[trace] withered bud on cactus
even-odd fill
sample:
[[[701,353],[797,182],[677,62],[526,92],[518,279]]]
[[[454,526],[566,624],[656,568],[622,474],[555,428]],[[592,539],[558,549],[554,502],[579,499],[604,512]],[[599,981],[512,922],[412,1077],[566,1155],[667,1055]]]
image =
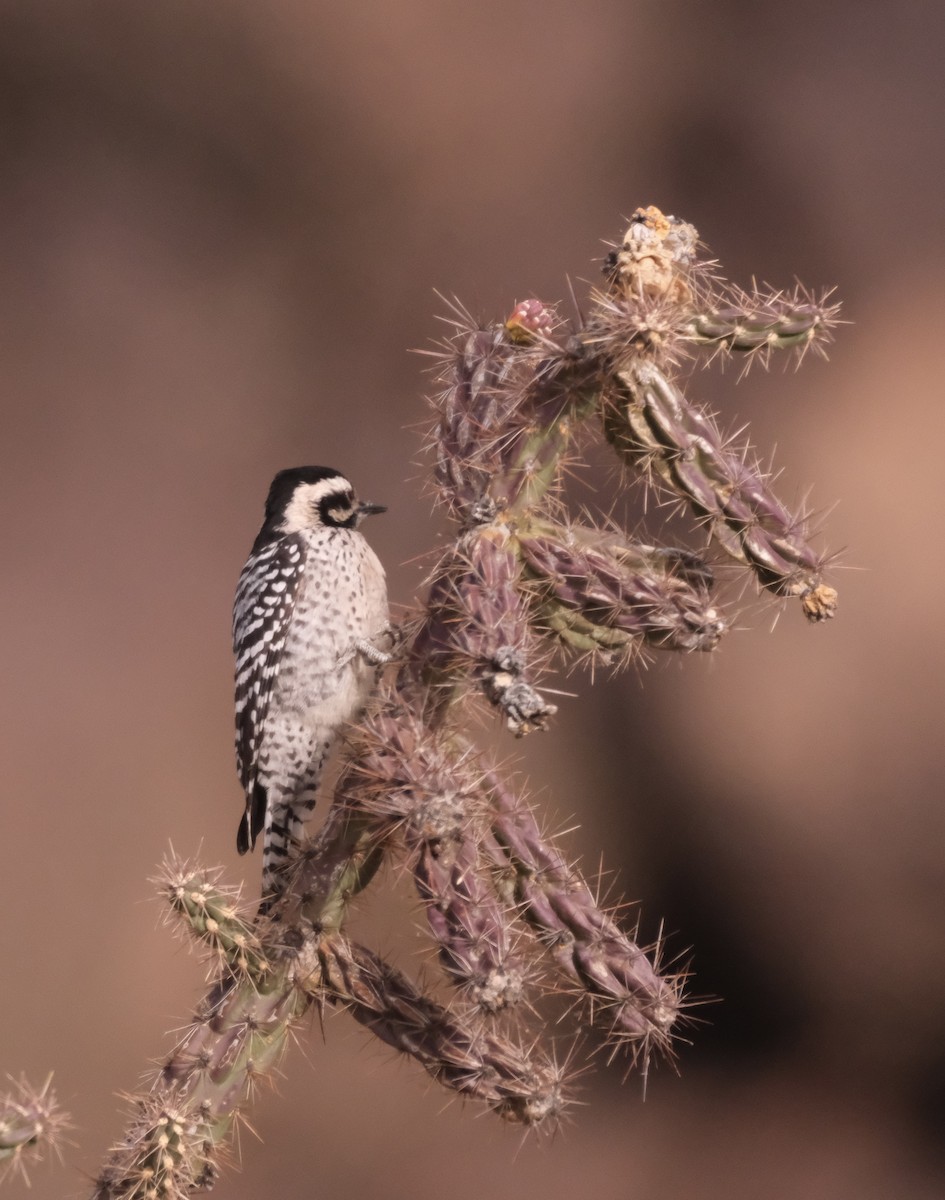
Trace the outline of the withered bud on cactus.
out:
[[[640,295],[652,299],[665,298],[674,303],[684,303],[692,297],[686,273],[693,261],[699,236],[693,226],[672,216],[666,216],[653,205],[636,209],[621,244],[606,257],[604,270],[613,292],[626,295]]]

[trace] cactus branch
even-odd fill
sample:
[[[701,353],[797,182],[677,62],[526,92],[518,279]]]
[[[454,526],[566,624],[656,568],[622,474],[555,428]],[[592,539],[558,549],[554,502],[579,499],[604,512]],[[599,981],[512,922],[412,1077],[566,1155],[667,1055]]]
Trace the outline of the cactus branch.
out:
[[[463,1096],[480,1101],[503,1119],[534,1126],[545,1122],[554,1123],[564,1106],[559,1070],[536,1050],[529,1051],[464,1019],[461,1014],[449,1012],[421,993],[400,973],[368,949],[338,937],[323,940],[319,948],[323,972],[332,996],[346,1005],[356,1020],[374,1032],[382,1041],[413,1058],[441,1085]]]
[[[590,1020],[603,1025],[612,1041],[628,1049],[645,1074],[653,1051],[668,1053],[671,1045],[671,1032],[681,1010],[679,979],[660,975],[644,950],[598,904],[590,888],[551,840],[541,833],[532,809],[494,776],[495,813],[490,844],[496,866],[530,925],[534,928],[559,970],[591,1001]]]
[[[808,619],[822,620],[834,615],[837,592],[822,583],[823,556],[815,552],[808,540],[804,521],[789,511],[772,492],[764,475],[738,452],[730,448],[709,415],[691,405],[674,383],[655,365],[641,360],[627,365],[617,376],[621,389],[605,412],[604,425],[608,439],[622,457],[643,468],[675,495],[687,499],[696,515],[707,522],[712,536],[727,553],[750,568],[763,587],[777,595],[801,597]]]
[[[52,1079],[51,1075],[40,1089],[32,1088],[24,1078],[18,1081],[10,1080],[10,1090],[0,1096],[0,1179],[16,1172],[29,1184],[27,1169],[29,1161],[39,1161],[45,1153],[60,1154],[65,1132],[72,1125],[69,1117],[60,1109],[51,1087]]]

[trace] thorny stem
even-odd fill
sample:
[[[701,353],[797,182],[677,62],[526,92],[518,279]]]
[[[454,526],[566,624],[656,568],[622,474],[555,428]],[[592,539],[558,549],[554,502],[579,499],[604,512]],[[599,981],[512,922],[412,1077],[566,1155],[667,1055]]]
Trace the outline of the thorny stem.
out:
[[[411,1056],[440,1084],[465,1097],[480,1100],[502,1118],[533,1126],[558,1116],[563,1106],[560,1074],[551,1061],[545,1061],[449,1011],[422,994],[407,978],[366,948],[338,937],[322,940],[319,951],[324,978],[332,994],[346,1003],[354,1018],[394,1048]]]
[[[50,1150],[55,1154],[59,1153],[64,1131],[72,1125],[66,1114],[61,1111],[51,1087],[52,1079],[51,1075],[40,1089],[32,1087],[24,1080],[10,1080],[11,1089],[0,1097],[0,1180],[11,1174],[19,1174],[28,1184],[27,1161],[37,1161]]]
[[[807,542],[801,519],[790,513],[770,490],[763,475],[728,446],[710,416],[691,406],[679,389],[654,364],[640,360],[617,372],[617,380],[623,391],[604,414],[605,432],[619,455],[651,472],[671,491],[687,499],[696,515],[707,521],[712,536],[727,553],[753,570],[761,585],[778,595],[801,596],[808,619],[822,620],[834,615],[837,592],[820,581],[824,561]]]
[[[506,879],[511,868],[510,893],[565,975],[573,979],[592,1004],[592,1019],[603,1020],[614,1039],[628,1046],[645,1071],[653,1049],[670,1050],[670,1032],[680,1012],[679,980],[661,976],[646,955],[599,905],[581,876],[539,830],[532,810],[514,796],[494,774],[490,779],[497,804],[488,848],[498,869]]]

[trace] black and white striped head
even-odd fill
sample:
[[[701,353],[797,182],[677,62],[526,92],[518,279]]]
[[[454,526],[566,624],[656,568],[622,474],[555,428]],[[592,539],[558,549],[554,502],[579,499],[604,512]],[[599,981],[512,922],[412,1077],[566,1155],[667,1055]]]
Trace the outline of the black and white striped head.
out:
[[[265,540],[319,528],[356,529],[365,516],[386,511],[384,506],[360,502],[351,483],[337,471],[329,467],[305,466],[280,471],[274,478],[267,498],[265,519],[260,538]]]

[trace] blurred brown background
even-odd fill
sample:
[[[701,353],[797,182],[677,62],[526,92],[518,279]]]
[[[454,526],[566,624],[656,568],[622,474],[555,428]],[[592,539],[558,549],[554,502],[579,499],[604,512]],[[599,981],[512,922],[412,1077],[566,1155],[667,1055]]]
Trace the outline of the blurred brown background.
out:
[[[195,1001],[202,971],[164,928],[148,881],[169,842],[256,884],[259,861],[237,861],[233,843],[241,801],[232,760],[229,616],[233,588],[274,470],[306,460],[337,465],[391,512],[370,528],[398,602],[410,602],[440,523],[421,494],[422,360],[406,352],[438,335],[436,287],[493,316],[527,294],[562,300],[636,205],[654,203],[695,223],[732,279],[838,286],[846,318],[828,364],[812,357],[799,372],[701,374],[691,384],[733,427],[748,419],[763,456],[776,446],[782,493],[826,509],[824,545],[844,549],[839,620],[807,629],[796,606],[754,605],[714,659],[665,660],[615,681],[569,679],[554,735],[521,746],[527,770],[593,870],[602,846],[619,891],[642,901],[647,937],[665,920],[672,950],[693,949],[694,991],[721,997],[681,1053],[681,1077],[658,1071],[646,1099],[612,1067],[585,1077],[570,1129],[539,1144],[454,1104],[341,1016],[304,1036],[250,1116],[264,1143],[243,1136],[243,1171],[223,1176],[220,1197],[481,1197],[916,1198],[941,1196],[945,973],[942,757],[941,345],[945,325],[941,54],[945,14],[941,4],[692,2],[376,3],[21,0],[0,4],[0,297],[4,834],[0,848],[0,1069],[41,1081],[49,1070],[78,1127],[65,1167],[34,1170],[33,1197],[79,1196],[123,1122],[116,1093],[131,1088]],[[364,915],[382,949],[396,940],[382,902]]]

